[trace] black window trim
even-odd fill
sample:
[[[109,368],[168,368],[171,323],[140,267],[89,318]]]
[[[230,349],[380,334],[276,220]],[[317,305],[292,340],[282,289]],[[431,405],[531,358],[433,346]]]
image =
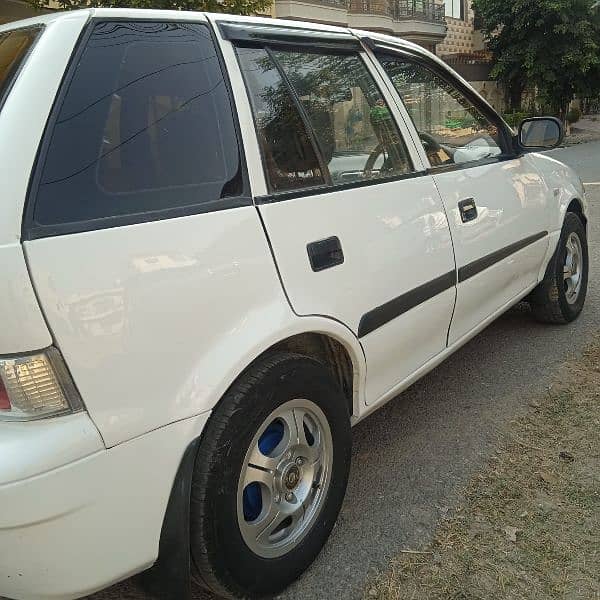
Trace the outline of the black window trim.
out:
[[[282,80],[299,115],[302,121],[318,162],[325,185],[329,186],[333,185],[330,172],[328,166],[324,160],[321,145],[311,124],[305,109],[296,91],[281,64],[274,54],[272,48],[268,45],[264,45],[263,47]]]
[[[415,170],[415,165],[410,154],[409,145],[400,125],[395,117],[393,116],[399,134],[407,150],[407,157],[412,171],[387,177],[375,178],[365,180],[306,187],[295,189],[270,192],[264,195],[254,196],[255,205],[269,204],[288,200],[389,183],[426,176],[430,173],[426,170]],[[236,47],[256,47],[265,49],[287,88],[304,124],[321,168],[323,160],[312,126],[291,83],[277,60],[272,54],[273,40],[266,42],[253,39],[251,44],[241,43],[233,36],[227,38]],[[287,43],[285,35],[281,35],[282,42],[277,44],[277,49],[284,47],[303,52],[335,52],[339,49],[337,44],[323,45],[318,42],[313,42],[310,46],[298,48]],[[363,56],[364,48],[358,39],[349,34],[359,44],[351,50],[342,49],[339,53],[356,54],[373,80],[383,98],[387,100],[377,78],[373,76]],[[241,73],[248,101],[250,104],[250,94],[245,77]],[[254,130],[258,130],[255,113],[251,106]],[[287,26],[267,26],[277,30],[294,29]],[[301,30],[308,31],[310,35],[317,33],[326,34],[331,33],[314,30]],[[325,165],[324,178],[330,177],[328,169]],[[241,72],[241,65],[236,52],[237,65]],[[219,22],[219,29],[223,25],[228,25],[232,23]],[[268,184],[268,179],[263,166],[264,179]]]
[[[362,48],[360,41],[356,36],[349,32],[337,31],[326,31],[307,28],[291,27],[287,25],[225,21],[218,20],[217,25],[222,37],[238,46],[250,46],[281,45],[291,47],[297,50],[306,48],[331,49],[341,52],[348,53],[360,52]]]
[[[259,196],[255,196],[254,200],[257,205],[274,203],[293,199],[333,193],[347,190],[386,184],[411,179],[422,177],[429,175],[428,170],[420,170],[388,177],[374,178],[365,180],[339,183],[331,186],[326,185],[301,188],[296,190],[286,190],[267,194]]]
[[[17,27],[0,32],[0,35],[8,34],[24,31],[37,31],[34,39],[25,53],[22,59],[16,67],[12,69],[7,78],[9,82],[0,94],[0,111],[2,110],[7,99],[12,89],[40,38],[45,28],[44,23],[39,23],[39,24]]]
[[[253,206],[253,198],[250,189],[246,157],[236,103],[228,73],[219,43],[211,23],[205,19],[151,18],[124,17],[90,17],[81,32],[61,81],[45,127],[34,162],[25,201],[22,224],[21,240],[26,241],[61,235],[80,233],[129,225],[138,224],[243,207]],[[66,95],[84,51],[96,25],[110,22],[131,22],[192,24],[205,26],[210,35],[223,77],[225,87],[230,103],[235,132],[239,150],[239,167],[241,171],[243,193],[238,196],[227,197],[198,204],[105,217],[50,225],[41,225],[35,222],[34,217],[35,206],[43,168],[57,119]]]
[[[522,157],[522,153],[515,151],[514,142],[514,135],[511,129],[494,109],[480,98],[467,86],[459,79],[452,76],[451,72],[418,52],[405,47],[396,46],[391,43],[383,42],[366,36],[362,41],[373,53],[375,60],[379,61],[379,55],[387,55],[393,58],[399,57],[405,60],[418,64],[433,73],[445,82],[454,87],[464,96],[489,120],[498,127],[504,148],[502,153],[496,156],[484,158],[479,160],[460,163],[445,164],[428,167],[427,172],[432,175],[449,172],[512,160]],[[396,92],[402,103],[404,99]],[[386,75],[395,89],[391,79]]]

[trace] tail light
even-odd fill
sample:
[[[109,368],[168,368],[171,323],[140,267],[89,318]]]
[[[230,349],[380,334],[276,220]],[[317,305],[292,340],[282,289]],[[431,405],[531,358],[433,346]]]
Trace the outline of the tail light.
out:
[[[57,349],[52,347],[40,352],[17,356],[0,357],[0,420],[31,420],[75,412],[84,408],[80,397],[61,356]]]

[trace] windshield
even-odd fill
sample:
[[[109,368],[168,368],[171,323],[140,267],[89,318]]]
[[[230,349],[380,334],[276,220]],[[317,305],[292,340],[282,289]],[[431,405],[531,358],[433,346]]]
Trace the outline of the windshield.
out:
[[[0,101],[5,96],[13,81],[30,48],[35,40],[40,30],[37,26],[36,28],[27,28],[9,31],[0,33]]]

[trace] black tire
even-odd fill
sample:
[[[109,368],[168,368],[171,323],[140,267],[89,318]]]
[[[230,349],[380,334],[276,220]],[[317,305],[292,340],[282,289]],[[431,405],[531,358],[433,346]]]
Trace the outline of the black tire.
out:
[[[322,364],[304,356],[288,353],[275,353],[252,365],[229,390],[213,412],[205,428],[196,460],[193,476],[191,506],[191,551],[194,576],[199,583],[214,593],[227,598],[270,596],[282,590],[299,576],[315,559],[328,538],[337,518],[345,494],[351,458],[351,435],[347,401]],[[253,552],[244,541],[238,524],[237,509],[238,484],[247,451],[260,427],[275,409],[291,399],[307,399],[315,403],[325,415],[331,431],[333,458],[329,487],[314,522],[297,546],[284,556],[266,559]]]
[[[571,322],[578,317],[584,307],[587,289],[589,263],[586,230],[584,225],[577,214],[568,211],[565,217],[557,248],[547,268],[544,278],[531,294],[529,300],[534,317],[541,322],[555,324],[563,324]],[[582,260],[581,286],[576,300],[572,303],[568,303],[563,272],[567,250],[567,240],[572,233],[576,234],[581,242]]]

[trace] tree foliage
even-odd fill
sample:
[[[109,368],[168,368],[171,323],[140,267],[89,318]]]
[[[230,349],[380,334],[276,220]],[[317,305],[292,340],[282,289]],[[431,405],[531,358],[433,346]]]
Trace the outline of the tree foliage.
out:
[[[508,86],[512,108],[518,108],[521,94],[525,86],[535,87],[543,103],[557,114],[565,115],[566,106],[575,94],[590,96],[600,94],[600,18],[595,0],[473,0],[473,7],[495,61],[495,65],[492,74]]]
[[[52,4],[53,8],[57,4],[63,9],[69,10],[94,7],[129,8],[152,9],[162,9],[217,12],[245,15],[255,14],[266,10],[271,6],[272,0],[58,0],[54,3],[50,0],[27,0],[27,2],[37,8],[47,8]]]

